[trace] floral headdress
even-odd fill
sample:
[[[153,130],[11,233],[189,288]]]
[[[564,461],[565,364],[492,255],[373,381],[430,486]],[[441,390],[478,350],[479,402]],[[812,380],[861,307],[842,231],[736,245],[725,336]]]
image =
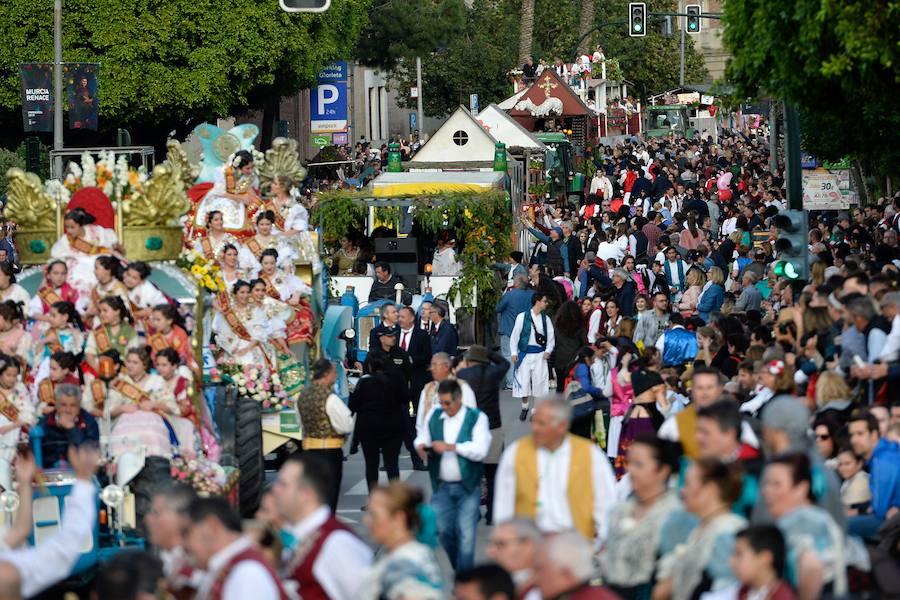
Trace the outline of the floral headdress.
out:
[[[781,360],[773,360],[768,363],[767,367],[767,371],[771,374],[775,376],[779,376],[784,372],[785,368],[785,363]]]

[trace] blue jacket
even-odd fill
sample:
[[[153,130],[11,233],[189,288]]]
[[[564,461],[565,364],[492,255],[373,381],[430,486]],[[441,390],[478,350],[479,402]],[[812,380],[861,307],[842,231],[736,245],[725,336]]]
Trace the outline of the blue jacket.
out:
[[[432,355],[440,352],[444,352],[453,357],[457,355],[459,342],[458,334],[456,328],[451,324],[449,320],[445,319],[436,332],[432,334],[431,347]]]
[[[498,331],[499,335],[511,335],[517,315],[530,309],[531,307],[531,301],[534,291],[529,289],[525,289],[513,288],[503,294],[500,301],[497,305],[496,309],[499,324]]]
[[[712,284],[703,295],[697,307],[699,317],[708,322],[711,313],[719,310],[723,304],[724,300],[724,288],[718,284]]]
[[[886,513],[893,507],[900,507],[900,445],[882,438],[876,445],[868,462],[870,477],[870,486],[872,494],[872,511],[877,518],[883,521],[886,517]]]
[[[669,366],[680,365],[692,360],[696,357],[698,350],[698,346],[695,332],[687,330],[681,327],[676,327],[665,332],[662,357],[664,366]]]
[[[590,369],[587,365],[580,361],[575,367],[574,374],[575,378],[581,386],[582,390],[591,395],[594,399],[599,399],[603,397],[603,393],[601,389],[592,384]]]

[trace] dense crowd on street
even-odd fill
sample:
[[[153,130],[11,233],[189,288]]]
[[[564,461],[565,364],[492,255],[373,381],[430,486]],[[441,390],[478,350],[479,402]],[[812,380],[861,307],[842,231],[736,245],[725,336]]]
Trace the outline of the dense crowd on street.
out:
[[[384,303],[369,342],[360,378],[346,404],[333,392],[339,369],[324,358],[313,362],[307,387],[289,389],[297,368],[290,346],[311,339],[310,288],[291,272],[292,260],[308,251],[308,213],[289,179],[276,180],[270,197],[250,207],[232,178],[254,177],[252,154],[237,154],[196,216],[204,226],[192,252],[219,265],[228,290],[218,294],[210,322],[219,359],[273,383],[295,395],[304,433],[303,450],[285,461],[252,522],[243,523],[227,500],[177,481],[158,486],[138,512],[153,552],[123,553],[103,568],[95,584],[98,598],[191,597],[205,599],[494,599],[713,599],[894,597],[900,584],[900,195],[846,210],[809,213],[810,281],[792,281],[775,273],[778,211],[787,208],[783,171],[769,165],[768,140],[759,131],[724,131],[718,143],[697,139],[636,140],[586,151],[597,170],[579,203],[560,197],[527,206],[520,216],[530,251],[513,252],[495,267],[505,292],[496,307],[496,345],[461,348],[445,302]],[[138,438],[149,459],[179,454],[211,469],[214,480],[221,450],[207,407],[190,392],[199,375],[183,316],[148,279],[148,265],[122,261],[115,239],[82,211],[69,211],[39,292],[32,297],[17,282],[14,238],[0,241],[0,318],[0,487],[18,490],[22,501],[0,551],[0,597],[31,596],[64,576],[79,554],[78,537],[96,518],[90,486],[78,484],[60,532],[32,549],[19,548],[31,532],[30,489],[39,467],[67,466],[89,481],[98,461],[83,442],[116,438]],[[333,273],[374,276],[370,300],[394,298],[397,275],[368,251],[370,241],[350,230],[328,262]],[[345,450],[362,453],[369,493],[360,530],[337,517]],[[434,249],[433,274],[459,273],[453,232],[442,232]],[[500,415],[508,389],[530,434],[511,440]],[[413,469],[429,472],[430,491],[400,482],[400,454],[405,446]],[[38,465],[18,445],[30,428],[40,458]],[[481,522],[489,526],[487,546],[477,544]]]

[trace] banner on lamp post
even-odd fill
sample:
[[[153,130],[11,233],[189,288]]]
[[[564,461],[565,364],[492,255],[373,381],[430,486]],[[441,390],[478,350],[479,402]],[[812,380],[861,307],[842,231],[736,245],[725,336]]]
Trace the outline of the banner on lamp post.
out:
[[[19,65],[21,89],[23,128],[25,132],[51,132],[53,128],[53,102],[52,89],[53,67],[52,63],[24,63]]]
[[[66,89],[67,104],[69,116],[69,128],[76,129],[98,130],[98,114],[99,104],[97,75],[101,66],[97,63],[66,63],[63,67]]]

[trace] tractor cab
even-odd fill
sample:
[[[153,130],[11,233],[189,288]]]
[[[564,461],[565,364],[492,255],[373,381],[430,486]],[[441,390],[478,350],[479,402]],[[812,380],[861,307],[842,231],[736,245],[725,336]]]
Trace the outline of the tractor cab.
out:
[[[648,106],[646,134],[649,137],[663,137],[673,134],[679,137],[691,138],[696,131],[691,125],[687,105],[677,104],[673,105]]]

